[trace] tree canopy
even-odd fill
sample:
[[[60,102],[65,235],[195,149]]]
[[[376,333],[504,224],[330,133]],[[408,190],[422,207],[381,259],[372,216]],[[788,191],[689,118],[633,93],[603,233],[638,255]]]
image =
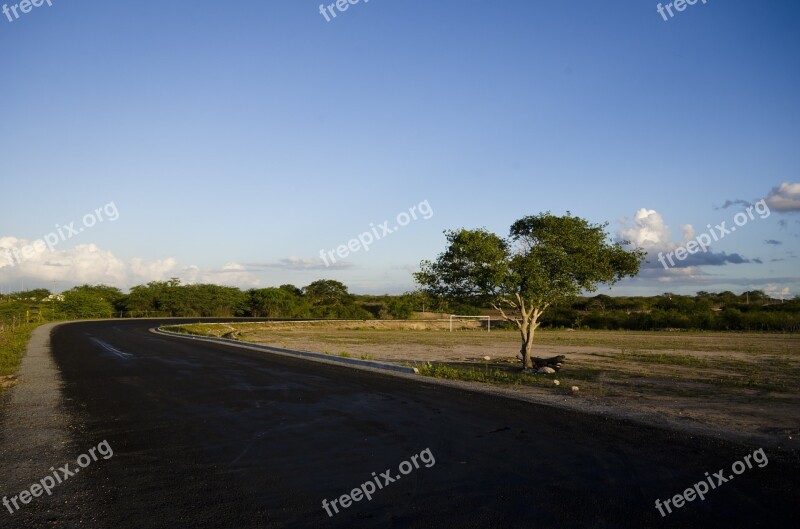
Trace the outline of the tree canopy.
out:
[[[583,292],[592,292],[601,284],[613,284],[624,277],[636,275],[645,256],[643,249],[626,250],[627,241],[611,242],[605,224],[594,224],[569,214],[560,217],[547,212],[534,216],[527,216],[513,223],[507,239],[483,229],[463,229],[446,231],[447,247],[434,261],[423,261],[415,278],[423,290],[434,296],[477,304],[487,303],[500,312],[503,318],[514,323],[521,333],[521,354],[524,368],[532,367],[531,352],[534,333],[540,324],[540,317],[553,303],[571,298]]]

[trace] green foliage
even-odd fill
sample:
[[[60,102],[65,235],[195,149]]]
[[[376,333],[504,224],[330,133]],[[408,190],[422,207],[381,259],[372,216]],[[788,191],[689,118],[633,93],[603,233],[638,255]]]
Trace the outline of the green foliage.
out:
[[[11,325],[0,322],[0,376],[4,376],[14,374],[18,369],[31,334],[38,324],[28,323],[12,327]]]
[[[794,299],[782,303],[770,298],[760,291],[752,291],[738,296],[730,292],[718,293],[698,292],[696,296],[683,296],[670,293],[652,297],[612,297],[604,295],[577,298],[570,303],[559,304],[542,318],[542,326],[554,328],[563,327],[617,330],[658,330],[669,329],[727,331],[800,332],[800,301]]]
[[[483,229],[473,230],[463,229],[445,232],[448,243],[446,250],[434,261],[423,261],[415,279],[431,295],[474,304],[493,303],[519,309],[520,298],[531,306],[540,308],[575,296],[584,291],[594,291],[600,283],[611,284],[624,277],[635,275],[644,256],[641,250],[626,251],[620,243],[610,243],[605,229],[608,224],[596,225],[570,215],[559,217],[546,212],[537,216],[524,217],[512,225],[509,239],[504,239]]]
[[[84,292],[96,295],[108,302],[116,308],[117,304],[124,300],[125,296],[119,288],[101,284],[97,285],[91,285],[86,284],[75,287],[67,292]]]
[[[178,279],[174,278],[167,282],[158,281],[134,287],[125,300],[125,310],[132,316],[154,315],[180,317],[220,317],[245,316],[249,314],[248,294],[237,288],[208,284],[181,285]]]
[[[628,242],[608,243],[609,236],[605,231],[608,224],[592,224],[585,220],[571,215],[555,216],[548,212],[535,216],[527,216],[515,222],[510,229],[511,239],[519,245],[518,250],[513,256],[511,266],[514,273],[512,284],[513,290],[526,299],[533,299],[538,306],[573,297],[583,292],[596,290],[598,284],[612,284],[625,277],[635,276],[646,253],[642,250],[627,250],[622,246]]]
[[[413,300],[406,296],[402,296],[397,298],[392,298],[387,305],[387,311],[392,318],[397,319],[406,320],[410,318],[413,312]]]
[[[250,315],[255,317],[276,318],[306,318],[310,317],[310,308],[306,300],[299,296],[295,290],[283,288],[266,288],[262,289],[252,289],[248,291],[248,300]]]
[[[291,294],[297,297],[302,297],[303,293],[303,290],[291,284],[284,284],[277,288],[279,288],[286,291]]]
[[[477,316],[483,314],[483,310],[473,305],[469,305],[464,303],[452,303],[447,305],[449,313],[466,316]]]
[[[320,306],[342,304],[347,304],[353,302],[352,296],[349,294],[348,289],[343,283],[333,280],[317,280],[303,288],[303,294],[312,306]]]
[[[82,285],[64,292],[64,302],[53,300],[46,288],[0,295],[0,322],[24,322],[116,316],[122,313],[127,317],[156,316],[222,317],[241,316],[295,319],[320,318],[351,319],[404,319],[421,310],[471,315],[490,314],[500,317],[485,304],[471,305],[430,295],[422,291],[410,292],[398,296],[384,295],[351,295],[343,284],[324,280],[309,285],[315,304],[297,287],[288,284],[277,288],[253,289],[243,292],[237,288],[214,285],[181,285],[179,279],[134,286],[127,296],[117,288],[104,285]],[[750,291],[738,295],[731,292],[711,293],[702,291],[693,296],[669,293],[648,297],[614,296],[605,295],[579,296],[554,303],[539,320],[543,328],[584,328],[618,330],[659,330],[668,329],[725,331],[800,332],[800,298],[781,301],[771,298],[762,291]],[[493,322],[492,329],[517,329],[516,325]]]
[[[146,285],[138,285],[131,288],[128,296],[125,302],[125,310],[135,315],[142,315],[151,312],[157,311],[159,307],[159,301],[166,287],[166,283],[162,282],[151,282]]]
[[[40,301],[48,297],[51,293],[48,289],[42,288],[33,289],[25,291],[15,292],[8,295],[8,299],[31,301]]]
[[[600,374],[599,370],[572,370],[565,381],[563,372],[559,375],[550,375],[528,374],[506,368],[491,367],[487,366],[474,367],[468,366],[426,362],[420,365],[415,365],[421,375],[452,380],[457,380],[479,382],[503,385],[517,385],[547,387],[558,393],[567,393],[570,382],[582,382],[596,379]],[[563,386],[555,386],[553,380],[557,377],[563,379]]]
[[[510,264],[511,252],[510,243],[502,238],[483,229],[473,230],[459,229],[444,232],[449,246],[434,262],[422,261],[419,272],[414,274],[415,279],[431,297],[457,300],[483,304],[492,301],[499,296],[503,296],[514,289],[512,271]]]
[[[645,256],[645,250],[626,250],[627,241],[611,243],[605,230],[608,224],[591,224],[586,220],[571,216],[554,216],[548,212],[535,216],[527,216],[517,221],[511,226],[509,239],[504,239],[484,229],[445,231],[448,247],[435,261],[423,261],[414,278],[430,295],[461,303],[489,304],[499,312],[503,318],[516,324],[521,334],[521,355],[523,367],[531,367],[532,341],[536,329],[541,325],[540,317],[553,304],[564,302],[585,291],[594,291],[599,284],[613,284],[624,277],[636,275]]]
[[[114,305],[105,296],[104,288],[94,288],[86,286],[76,287],[63,293],[63,301],[56,301],[57,309],[66,319],[108,318],[112,317],[114,313]]]
[[[303,291],[304,299],[309,303],[312,317],[319,318],[342,319],[373,319],[373,315],[363,308],[357,305],[354,298],[343,283],[333,280],[318,280],[305,287]]]

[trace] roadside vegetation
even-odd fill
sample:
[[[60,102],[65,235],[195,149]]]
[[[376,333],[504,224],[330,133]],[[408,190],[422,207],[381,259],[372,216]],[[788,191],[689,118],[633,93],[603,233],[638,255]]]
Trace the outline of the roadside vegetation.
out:
[[[663,393],[672,385],[681,392],[679,381],[693,383],[717,391],[725,389],[736,391],[743,388],[794,393],[800,385],[800,336],[795,334],[707,332],[655,332],[572,330],[545,330],[538,334],[536,353],[541,356],[564,354],[568,358],[558,373],[546,375],[520,373],[516,352],[519,348],[519,333],[508,330],[486,332],[475,323],[456,332],[448,332],[446,322],[431,320],[426,322],[413,321],[377,322],[368,327],[358,322],[325,321],[309,322],[251,322],[212,324],[198,323],[170,326],[168,330],[196,335],[235,337],[240,340],[292,349],[326,353],[344,351],[353,356],[368,355],[381,361],[412,365],[426,376],[519,386],[550,386],[555,378],[563,384],[579,384],[603,392],[617,389],[652,386]]]
[[[4,296],[0,301],[0,393],[16,383],[16,374],[25,351],[27,344],[34,329],[52,318],[52,309],[47,303],[40,300],[34,301],[29,299],[17,300]]]
[[[350,294],[342,284],[319,282],[311,288],[282,287],[244,291],[229,287],[186,285],[173,281],[134,288],[129,295],[107,286],[81,286],[54,296],[45,289],[0,296],[0,386],[11,386],[32,329],[43,322],[96,317],[255,316],[266,319],[260,322],[179,325],[170,329],[193,334],[221,336],[291,349],[416,366],[424,376],[496,385],[523,392],[568,399],[599,399],[642,411],[657,410],[680,418],[689,415],[723,425],[732,417],[744,428],[765,429],[788,423],[800,402],[800,335],[793,333],[798,316],[798,299],[780,301],[759,292],[655,296],[647,298],[592,296],[561,302],[542,317],[533,351],[536,356],[567,355],[567,360],[556,374],[528,374],[519,369],[520,334],[509,325],[501,325],[492,309],[437,301],[418,293],[401,296],[360,296]],[[492,329],[487,333],[484,320],[457,321],[454,332],[449,332],[449,313],[467,314],[471,312],[493,316]],[[615,330],[625,318],[651,323],[634,331]],[[388,306],[411,308],[406,320],[388,310]],[[704,328],[723,330],[699,330],[692,322],[712,322]],[[348,313],[364,316],[356,320],[342,320]],[[743,315],[734,321],[729,317],[731,313]],[[791,324],[773,326],[778,319]],[[742,332],[747,329],[779,332]],[[572,385],[581,388],[577,394],[571,391]],[[788,435],[800,433],[790,426]],[[308,322],[328,314],[328,319]]]
[[[252,317],[270,319],[311,319],[410,320],[443,318],[450,314],[491,316],[493,329],[516,329],[512,323],[499,321],[501,314],[487,305],[462,303],[416,292],[399,295],[352,295],[346,286],[338,281],[320,280],[301,288],[291,285],[247,290],[208,284],[183,285],[176,279],[164,282],[154,282],[133,287],[127,295],[117,288],[101,285],[82,285],[54,295],[46,288],[0,295],[0,322],[11,322],[11,318],[54,321],[68,319],[123,317]],[[592,296],[576,296],[553,304],[540,317],[539,331],[562,328],[608,330],[684,330],[767,332],[800,332],[800,297],[786,300],[772,298],[761,291],[750,291],[738,295],[731,292],[714,293],[700,292],[693,296],[668,293],[647,297],[610,296],[603,294]]]
[[[423,260],[414,277],[424,293],[432,297],[488,306],[498,312],[503,320],[517,329],[521,337],[521,367],[526,370],[537,367],[532,354],[536,330],[542,325],[541,319],[551,306],[568,301],[583,292],[595,292],[600,285],[612,285],[624,278],[636,276],[647,253],[641,249],[629,249],[629,241],[613,242],[606,230],[607,224],[595,224],[570,214],[560,217],[547,212],[534,216],[526,216],[513,223],[507,239],[483,229],[462,229],[446,231],[447,247],[434,261]]]
[[[8,386],[13,384],[14,380],[14,376],[21,362],[22,357],[32,332],[39,324],[34,323],[11,326],[0,323],[0,393]]]
[[[209,284],[184,285],[176,278],[133,287],[128,294],[107,285],[83,285],[55,294],[45,288],[0,295],[0,382],[7,384],[18,368],[24,346],[36,325],[50,321],[97,318],[180,317],[250,317],[287,320],[328,319],[357,321],[349,325],[348,332],[363,330],[356,341],[344,331],[315,334],[314,340],[333,354],[376,355],[376,351],[362,348],[368,345],[407,344],[408,332],[379,327],[379,323],[397,320],[427,325],[450,314],[492,316],[492,336],[470,332],[460,338],[480,342],[482,347],[499,348],[514,361],[514,352],[520,350],[519,332],[513,323],[500,321],[501,315],[489,302],[450,298],[420,291],[397,295],[353,295],[342,282],[321,279],[301,288],[291,285],[248,290]],[[723,331],[781,333],[800,333],[800,296],[790,300],[774,299],[760,290],[740,294],[699,292],[693,296],[666,293],[652,297],[572,296],[553,303],[538,319],[537,345],[625,347],[617,356],[640,364],[669,365],[709,369],[708,359],[673,353],[678,350],[715,351],[728,342],[708,333],[699,332],[703,339],[694,340],[698,331]],[[769,343],[773,334],[764,334],[761,341],[737,334],[737,349],[754,354],[763,353],[763,347],[793,347],[781,342]],[[440,367],[431,366],[432,375],[473,379],[488,376],[458,366]],[[292,347],[305,331],[274,329],[275,346]],[[531,381],[506,375],[506,366],[493,378],[503,383],[523,385]],[[441,334],[415,333],[414,341],[441,345]],[[239,327],[236,333],[228,329],[231,338],[250,339]],[[735,382],[748,387],[765,387],[763,381]],[[640,332],[624,333],[624,343],[614,330],[635,330]],[[478,328],[486,323],[474,320],[465,328]],[[429,328],[446,329],[447,321],[441,321]],[[183,326],[179,332],[207,332]],[[561,328],[580,332],[555,332]]]
[[[569,393],[571,385],[582,384],[587,381],[596,379],[600,375],[600,370],[570,370],[569,374],[541,376],[522,373],[510,364],[505,365],[487,361],[483,366],[472,364],[426,362],[421,364],[410,364],[418,369],[420,375],[444,379],[486,383],[507,386],[524,386],[549,388],[558,393]]]

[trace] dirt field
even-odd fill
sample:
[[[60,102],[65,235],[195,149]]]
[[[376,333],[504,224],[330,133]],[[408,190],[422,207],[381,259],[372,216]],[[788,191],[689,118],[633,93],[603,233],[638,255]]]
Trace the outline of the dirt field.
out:
[[[635,419],[729,437],[768,440],[773,444],[797,447],[800,434],[800,336],[775,334],[583,331],[541,331],[536,335],[535,356],[567,355],[567,362],[558,374],[518,377],[524,382],[504,387],[534,400]],[[477,370],[515,372],[520,341],[516,332],[475,329],[447,332],[448,322],[370,322],[334,322],[211,324],[185,326],[190,330],[287,348],[398,363],[423,364],[427,362]],[[580,386],[576,394],[567,389],[574,385]]]

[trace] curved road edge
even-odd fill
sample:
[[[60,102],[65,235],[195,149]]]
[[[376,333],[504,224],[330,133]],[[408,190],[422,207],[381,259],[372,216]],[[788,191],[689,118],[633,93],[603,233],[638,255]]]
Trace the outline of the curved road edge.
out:
[[[343,366],[366,371],[378,372],[412,381],[453,388],[550,407],[568,410],[590,415],[628,422],[658,429],[684,433],[742,444],[774,448],[782,445],[782,438],[773,435],[744,433],[739,430],[721,428],[697,422],[683,422],[656,413],[635,411],[617,407],[603,402],[553,395],[538,395],[524,394],[509,388],[465,381],[419,376],[416,368],[302,351],[293,350],[223,338],[205,337],[165,331],[159,328],[149,328],[152,333],[164,336],[218,343],[234,347],[305,359],[316,362]]]
[[[74,434],[80,425],[66,405],[62,389],[64,382],[51,350],[51,334],[54,329],[69,322],[54,322],[41,325],[33,331],[18,371],[19,382],[2,396],[0,411],[0,458],[3,462],[3,471],[0,477],[0,497],[12,497],[27,489],[40,478],[49,474],[48,468],[71,460],[85,448],[77,445]],[[0,526],[9,521],[20,527],[41,527],[55,523],[65,526],[77,526],[89,519],[100,519],[101,515],[91,507],[75,500],[86,495],[86,481],[76,480],[55,494],[36,498],[36,508],[9,512],[6,507],[0,507]]]
[[[410,374],[419,374],[417,368],[380,362],[328,355],[304,351],[293,350],[224,338],[204,337],[167,331],[158,327],[149,329],[152,333],[186,339],[227,344],[234,347],[262,351],[285,356],[300,357],[313,361],[317,361],[325,363],[344,364],[354,367],[391,371]]]

